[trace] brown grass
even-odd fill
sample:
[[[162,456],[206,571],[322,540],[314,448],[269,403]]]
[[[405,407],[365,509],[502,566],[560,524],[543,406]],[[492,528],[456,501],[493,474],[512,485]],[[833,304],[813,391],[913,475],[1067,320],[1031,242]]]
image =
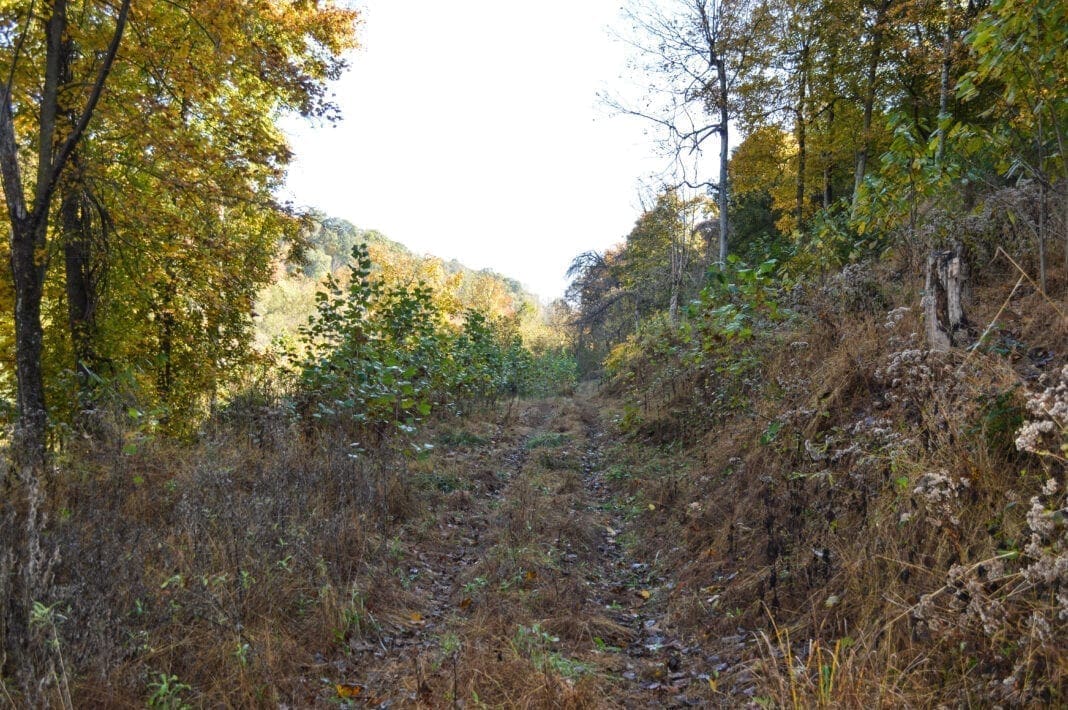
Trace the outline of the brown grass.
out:
[[[463,507],[464,490],[448,492],[437,485],[485,486],[493,471],[476,467],[470,479],[435,479],[435,467],[388,450],[353,459],[348,442],[329,433],[304,438],[279,418],[254,435],[233,425],[208,427],[214,433],[195,446],[125,432],[115,422],[102,422],[95,439],[74,439],[61,456],[51,498],[52,540],[61,554],[51,597],[40,601],[57,604],[62,654],[70,666],[75,703],[85,707],[142,707],[166,679],[173,692],[156,700],[228,707],[320,704],[329,689],[318,679],[337,673],[321,667],[322,659],[345,655],[348,646],[374,640],[402,623],[414,601],[403,572],[411,564],[402,537],[416,538],[429,513],[450,506]],[[479,441],[495,428],[491,418],[473,418],[469,433]]]
[[[663,515],[649,517],[637,555],[669,540],[684,540],[684,547],[664,564],[680,581],[669,602],[670,617],[682,628],[710,639],[745,628],[756,695],[779,707],[928,707],[936,705],[1057,704],[1068,701],[1068,629],[1052,608],[1053,588],[1024,584],[1016,571],[1026,560],[1004,550],[1021,548],[1027,538],[1027,502],[1051,475],[1064,483],[1064,464],[1021,454],[1012,445],[1015,417],[1023,413],[1023,391],[1043,373],[1056,373],[1065,360],[1068,324],[1040,293],[1018,291],[995,326],[992,351],[926,356],[927,376],[914,368],[890,378],[878,375],[897,351],[924,346],[908,334],[923,333],[915,300],[906,291],[889,289],[889,298],[912,308],[893,329],[883,326],[884,315],[815,303],[808,325],[763,336],[764,385],[749,408],[713,426],[685,452],[692,458],[685,468],[650,479],[640,472],[666,469],[680,460],[679,451],[660,448],[660,423],[648,421],[619,454],[638,474],[618,484],[622,496],[639,491],[663,505]],[[1012,285],[999,284],[979,289],[970,314],[979,332],[991,322]],[[967,482],[945,507],[917,492],[927,473],[936,471]],[[1005,577],[992,576],[990,561],[1000,557],[1008,569]],[[984,627],[979,610],[996,610],[998,618]],[[1034,623],[1049,623],[1049,632],[1034,629]]]
[[[1068,703],[1068,625],[1055,614],[1059,587],[1027,580],[1028,502],[1051,476],[1065,484],[1064,463],[1017,452],[1012,441],[1027,391],[1064,363],[1068,326],[1040,294],[996,284],[979,289],[971,317],[981,331],[1002,311],[985,350],[916,356],[890,373],[895,354],[923,347],[908,336],[922,331],[914,297],[899,284],[852,308],[818,295],[799,307],[801,318],[758,337],[761,381],[737,388],[752,399],[732,411],[709,413],[688,383],[647,397],[635,436],[615,439],[605,450],[612,513],[597,509],[587,488],[590,432],[622,415],[619,400],[597,400],[602,413],[569,399],[509,403],[504,413],[434,423],[425,436],[440,445],[428,456],[382,451],[353,459],[347,440],[332,432],[302,433],[279,415],[214,423],[197,445],[180,444],[124,430],[118,420],[96,421],[93,439],[72,439],[50,488],[49,539],[61,553],[54,591],[57,631],[75,704],[86,707],[144,707],[151,699],[216,707],[337,706],[340,684],[360,688],[366,701],[392,700],[409,707],[636,707],[650,699],[619,679],[622,661],[603,649],[635,643],[635,631],[607,610],[595,585],[610,586],[604,527],[623,520],[625,559],[645,561],[650,577],[672,581],[654,589],[657,621],[730,665],[720,676],[712,673],[701,698],[726,707],[751,697],[777,707],[1041,706]],[[893,302],[913,307],[892,329],[883,324]],[[654,661],[640,669],[658,680]],[[651,371],[646,386],[663,385]]]

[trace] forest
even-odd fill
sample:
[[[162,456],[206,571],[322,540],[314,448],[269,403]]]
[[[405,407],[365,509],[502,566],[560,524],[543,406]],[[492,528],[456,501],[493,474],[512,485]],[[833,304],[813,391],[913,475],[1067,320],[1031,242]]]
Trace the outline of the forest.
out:
[[[279,198],[293,154],[281,120],[343,121],[330,87],[359,56],[362,15],[342,0],[11,0],[0,3],[0,178],[4,189],[0,333],[0,707],[1056,707],[1068,704],[1068,8],[1061,0],[629,0],[618,29],[643,95],[601,97],[610,111],[643,123],[671,168],[660,175],[619,244],[573,257],[566,295],[547,306],[510,277],[415,253],[381,233]]]

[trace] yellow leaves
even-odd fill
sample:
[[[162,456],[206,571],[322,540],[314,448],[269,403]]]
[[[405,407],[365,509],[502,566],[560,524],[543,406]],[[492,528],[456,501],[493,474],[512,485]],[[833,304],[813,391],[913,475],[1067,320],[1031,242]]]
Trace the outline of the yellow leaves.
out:
[[[422,614],[418,612],[412,612],[409,616],[409,620],[412,624],[420,626],[426,624]]]
[[[364,692],[364,687],[356,684],[342,683],[337,683],[335,686],[337,696],[342,699],[351,699],[359,697]]]
[[[538,576],[536,570],[528,570],[524,575],[524,580],[528,582],[532,582],[536,580]]]
[[[649,600],[651,597],[651,592],[645,589],[641,589],[636,592],[637,596],[644,600]]]
[[[334,688],[336,693],[336,697],[341,700],[355,700],[360,702],[364,706],[373,707],[380,706],[388,700],[388,696],[377,696],[373,693],[370,693],[366,687],[355,683],[335,683]]]

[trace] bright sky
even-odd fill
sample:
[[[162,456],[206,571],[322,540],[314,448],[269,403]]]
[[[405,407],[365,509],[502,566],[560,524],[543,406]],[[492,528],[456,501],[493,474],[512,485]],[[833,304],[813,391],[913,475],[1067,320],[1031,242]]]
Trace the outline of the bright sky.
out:
[[[417,252],[458,259],[472,268],[490,268],[521,281],[546,300],[563,294],[566,268],[575,255],[622,241],[638,216],[640,180],[664,166],[652,153],[652,143],[639,119],[611,115],[597,100],[597,91],[616,86],[625,69],[625,48],[606,29],[619,24],[619,0],[450,0],[365,0],[360,50],[351,57],[351,70],[334,86],[345,119],[335,127],[289,124],[296,157],[288,183],[291,199],[366,228],[374,228]]]

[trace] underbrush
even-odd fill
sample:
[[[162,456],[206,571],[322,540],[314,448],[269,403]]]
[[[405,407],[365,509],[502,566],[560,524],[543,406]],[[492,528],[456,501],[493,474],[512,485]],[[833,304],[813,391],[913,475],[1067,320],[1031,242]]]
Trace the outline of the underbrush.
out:
[[[1063,370],[1068,332],[1063,306],[1030,289],[1008,289],[1003,282],[977,287],[969,314],[986,336],[976,348],[940,353],[926,350],[918,301],[885,266],[881,272],[852,267],[806,293],[782,294],[791,314],[744,339],[723,337],[699,359],[684,356],[688,335],[660,338],[658,348],[641,344],[616,362],[611,387],[625,398],[614,416],[627,436],[619,454],[627,475],[610,476],[624,500],[655,501],[658,513],[645,516],[648,528],[634,546],[660,550],[662,563],[680,577],[668,605],[673,620],[696,637],[711,639],[738,632],[750,640],[748,665],[737,676],[753,678],[746,690],[758,703],[778,707],[1061,705],[1068,701],[1068,545],[1064,494],[1068,432],[1068,369]],[[705,382],[713,382],[718,400],[704,394]],[[664,540],[684,541],[673,550]]]
[[[273,431],[275,444],[259,445],[228,432],[194,445],[145,438],[134,447],[122,438],[71,443],[54,483],[51,537],[58,556],[53,590],[42,602],[56,613],[59,649],[66,660],[78,704],[118,706],[180,706],[184,704],[305,705],[320,691],[316,654],[329,654],[356,639],[373,638],[387,626],[392,610],[403,605],[404,591],[398,579],[387,572],[389,538],[429,495],[416,489],[410,457],[387,453],[355,457],[347,441],[326,431],[305,439],[292,427]]]
[[[413,581],[403,540],[433,523],[433,510],[445,499],[463,500],[472,486],[484,486],[460,465],[494,443],[496,428],[486,418],[507,398],[509,414],[522,396],[568,391],[574,384],[574,361],[565,351],[525,348],[513,321],[469,310],[457,314],[425,284],[395,283],[374,275],[365,246],[357,246],[348,285],[329,277],[316,298],[317,308],[295,347],[262,355],[242,386],[199,425],[195,440],[168,438],[164,411],[144,414],[139,391],[100,380],[75,420],[55,432],[57,445],[40,503],[43,515],[29,511],[33,534],[42,533],[41,588],[33,590],[32,639],[20,639],[45,669],[37,695],[58,705],[178,707],[312,705],[344,679],[324,661],[394,632],[411,606]],[[15,684],[0,676],[0,702],[18,703],[7,695]],[[437,455],[433,441],[443,442],[460,456]],[[0,568],[10,569],[7,554],[0,554]],[[24,698],[37,697],[23,686]]]
[[[440,507],[465,500],[468,488],[485,484],[465,470],[467,458],[478,456],[397,444],[357,453],[344,431],[321,427],[311,432],[285,415],[271,416],[260,403],[257,417],[234,417],[208,425],[199,443],[178,442],[130,429],[128,417],[94,414],[93,436],[72,438],[57,458],[48,496],[48,549],[54,550],[53,584],[39,596],[35,618],[58,662],[55,677],[43,679],[42,696],[59,706],[109,707],[280,706],[307,707],[338,699],[333,683],[345,683],[345,671],[328,659],[345,659],[356,649],[396,634],[413,609],[408,541],[425,533]],[[501,413],[489,406],[466,417],[427,420],[420,440],[465,442],[467,448],[492,445]],[[17,693],[7,700],[18,707]]]

